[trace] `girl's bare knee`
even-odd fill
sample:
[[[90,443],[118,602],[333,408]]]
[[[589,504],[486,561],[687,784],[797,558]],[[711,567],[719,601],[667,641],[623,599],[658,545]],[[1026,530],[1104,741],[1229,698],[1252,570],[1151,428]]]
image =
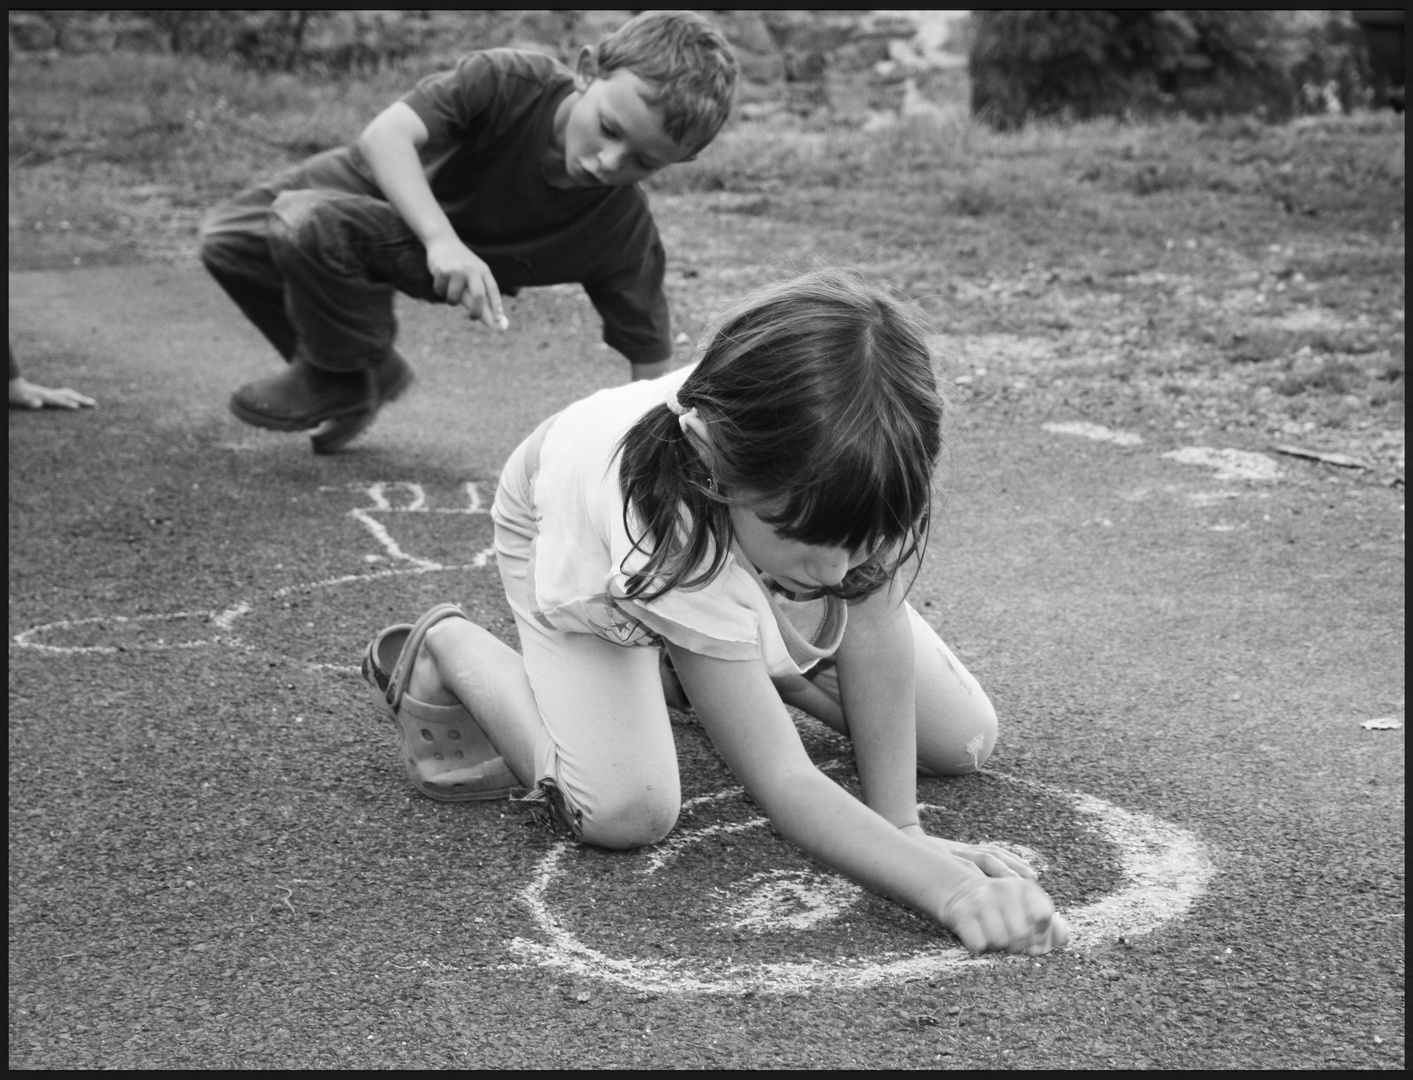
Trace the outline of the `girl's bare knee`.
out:
[[[981,695],[980,701],[974,701],[963,717],[948,717],[948,721],[926,744],[919,747],[919,771],[931,775],[963,775],[979,771],[992,754],[997,739],[998,723],[994,708],[985,696]]]
[[[597,846],[618,850],[635,848],[658,843],[666,837],[675,825],[680,809],[680,796],[649,787],[638,792],[634,798],[617,798],[606,801],[581,817],[582,840]]]

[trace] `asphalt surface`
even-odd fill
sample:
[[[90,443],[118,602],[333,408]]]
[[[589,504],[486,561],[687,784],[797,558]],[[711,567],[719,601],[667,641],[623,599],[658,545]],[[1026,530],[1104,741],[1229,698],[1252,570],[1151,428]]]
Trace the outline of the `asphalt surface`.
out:
[[[996,700],[1004,727],[987,776],[921,785],[936,831],[1025,845],[1062,910],[1097,911],[1114,897],[1143,906],[1129,850],[1180,836],[1187,859],[1167,868],[1185,902],[1095,923],[1074,948],[1044,959],[957,963],[946,935],[876,898],[852,896],[762,827],[689,717],[676,725],[689,813],[663,850],[616,855],[564,845],[514,805],[440,806],[410,792],[354,668],[374,631],[451,598],[501,635],[513,633],[492,569],[477,564],[491,537],[484,508],[505,455],[549,411],[627,374],[577,291],[545,289],[511,303],[512,332],[497,337],[445,310],[407,305],[403,340],[420,380],[348,454],[316,459],[305,438],[246,429],[225,411],[231,389],[276,367],[263,341],[199,272],[163,266],[10,273],[10,335],[30,377],[98,397],[97,411],[10,415],[9,804],[10,810],[9,1067],[1404,1067],[1404,731],[1363,729],[1361,720],[1403,716],[1403,490],[1318,463],[1281,459],[1276,482],[1229,481],[1161,456],[1186,444],[1156,422],[1133,447],[1048,432],[994,404],[968,409],[957,427],[949,510],[913,596]],[[845,784],[853,778],[841,743],[806,724],[809,748]],[[1164,830],[1158,839],[1096,829],[1094,812]]]

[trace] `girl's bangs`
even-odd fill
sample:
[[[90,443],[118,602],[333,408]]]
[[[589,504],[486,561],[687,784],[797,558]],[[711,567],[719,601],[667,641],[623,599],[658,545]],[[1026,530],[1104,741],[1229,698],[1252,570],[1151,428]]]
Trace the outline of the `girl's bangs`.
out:
[[[883,474],[866,462],[822,462],[818,477],[792,488],[777,514],[762,514],[762,519],[777,527],[782,536],[812,545],[843,548],[850,551],[871,550],[903,540],[926,516],[930,508],[930,475],[921,470],[895,469]]]

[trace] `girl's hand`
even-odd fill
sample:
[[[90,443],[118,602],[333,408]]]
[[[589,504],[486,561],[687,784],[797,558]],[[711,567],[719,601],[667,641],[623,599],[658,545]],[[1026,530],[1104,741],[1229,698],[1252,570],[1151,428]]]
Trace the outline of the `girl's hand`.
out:
[[[1017,877],[1034,880],[1038,877],[1037,872],[1025,859],[1006,849],[995,845],[974,845],[942,839],[924,834],[919,827],[913,826],[904,831],[930,844],[938,846],[947,854],[973,864],[988,877],[997,878]]]
[[[1034,881],[1015,876],[990,878],[975,869],[969,878],[959,885],[944,904],[937,921],[955,933],[969,951],[976,953],[995,951],[1018,955],[1043,955],[1068,943],[1068,928],[1064,917],[1055,911],[1048,895]]]
[[[504,315],[502,298],[498,286],[488,265],[453,235],[433,242],[427,249],[428,268],[433,278],[435,290],[448,304],[464,306],[473,317],[500,330],[508,329],[508,321]]]

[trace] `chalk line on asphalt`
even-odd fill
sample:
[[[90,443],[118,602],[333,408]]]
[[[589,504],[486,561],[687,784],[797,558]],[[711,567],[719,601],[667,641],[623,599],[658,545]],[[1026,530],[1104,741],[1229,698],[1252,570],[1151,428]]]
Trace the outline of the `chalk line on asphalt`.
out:
[[[222,646],[239,649],[250,648],[233,630],[237,621],[258,610],[257,602],[243,598],[225,608],[135,615],[107,615],[57,620],[33,626],[11,637],[11,645],[54,655],[112,655],[121,652],[158,652]],[[364,497],[365,503],[346,512],[376,543],[379,552],[363,558],[376,562],[386,559],[397,564],[396,568],[334,576],[321,580],[284,586],[269,593],[269,600],[278,600],[293,594],[369,582],[392,577],[485,569],[493,564],[494,548],[490,546],[476,553],[468,563],[446,564],[405,551],[386,524],[373,515],[396,514],[436,514],[485,515],[489,513],[478,482],[468,481],[461,486],[465,506],[431,507],[423,485],[410,481],[378,481],[348,487]],[[193,640],[167,641],[161,636],[155,640],[77,645],[55,644],[44,639],[111,624],[116,628],[190,622],[208,624],[217,632]],[[347,489],[324,487],[321,491],[339,491]],[[334,669],[334,665],[314,665]]]
[[[945,975],[1000,962],[993,956],[975,957],[959,947],[938,946],[906,955],[885,952],[872,957],[783,963],[742,963],[706,956],[665,959],[611,954],[584,941],[567,924],[567,914],[557,911],[550,894],[569,876],[567,857],[577,845],[564,841],[545,856],[522,896],[541,939],[514,938],[510,948],[526,960],[645,992],[729,994],[801,992],[816,987],[866,987],[912,978]],[[1195,834],[1150,815],[1127,810],[1093,796],[985,770],[987,776],[1068,802],[1089,827],[1116,846],[1125,883],[1117,892],[1063,912],[1069,924],[1071,950],[1085,950],[1150,933],[1188,912],[1205,891],[1215,869],[1207,848]],[[763,872],[746,879],[755,893],[729,901],[723,908],[723,923],[750,930],[803,933],[838,916],[864,896],[861,889],[840,877],[811,871]],[[766,827],[766,818],[746,822],[718,823],[682,830],[668,841],[667,854],[652,853],[644,862],[644,874],[656,874],[682,849],[712,837]],[[741,794],[738,788],[693,801],[703,805]]]

